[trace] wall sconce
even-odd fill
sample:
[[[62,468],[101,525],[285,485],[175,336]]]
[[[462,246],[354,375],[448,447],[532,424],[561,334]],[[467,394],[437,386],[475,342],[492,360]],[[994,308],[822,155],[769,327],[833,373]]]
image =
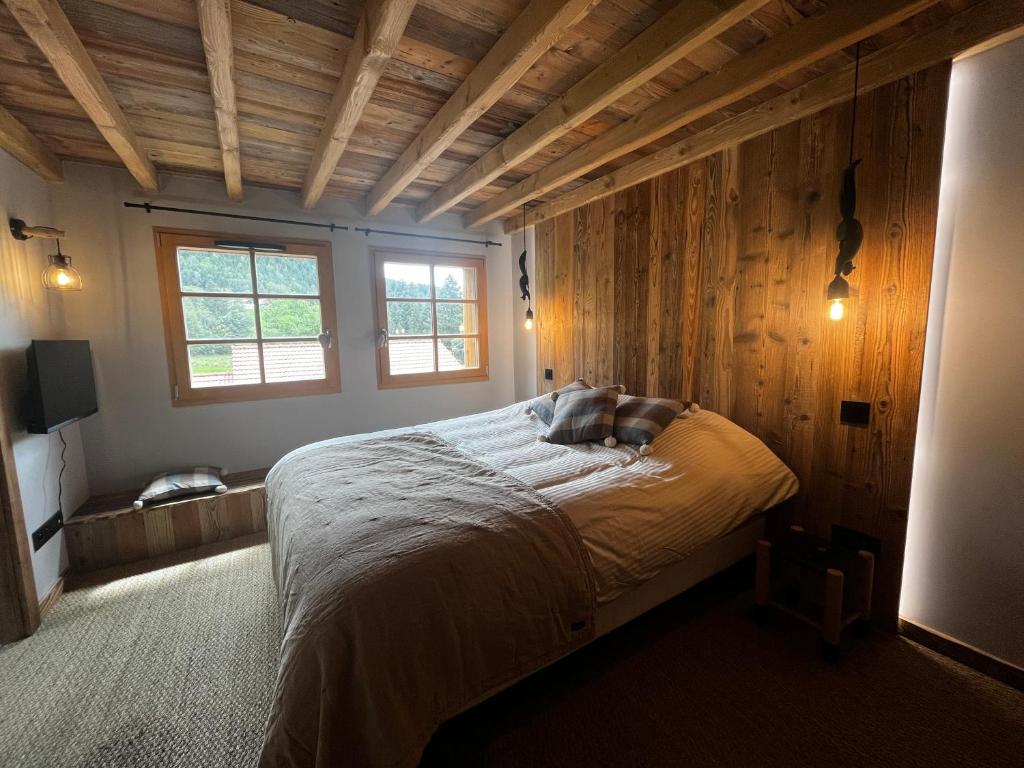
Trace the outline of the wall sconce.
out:
[[[42,274],[42,285],[48,290],[71,291],[77,291],[82,289],[83,285],[81,274],[72,265],[70,257],[61,252],[59,239],[65,236],[65,231],[50,227],[28,227],[23,220],[11,218],[9,222],[10,232],[15,239],[23,241],[35,237],[57,239],[57,253],[48,255],[48,264]]]
[[[841,220],[836,231],[839,249],[835,264],[834,277],[827,287],[827,299],[829,303],[829,318],[834,321],[842,320],[845,313],[844,305],[850,297],[850,288],[846,278],[854,269],[853,259],[857,253],[863,241],[863,229],[861,223],[855,218],[856,200],[856,167],[862,160],[854,160],[854,149],[857,103],[857,94],[859,82],[860,46],[857,44],[850,133],[849,162],[843,174],[843,183],[840,199]]]
[[[519,280],[519,284],[522,294],[521,299],[528,301],[528,308],[525,315],[524,325],[524,329],[528,331],[533,330],[534,324],[534,314],[532,308],[532,301],[529,286],[529,279],[526,265],[527,255],[526,228],[526,206],[524,202],[523,209],[523,250],[519,258],[519,266],[521,273]]]
[[[70,257],[61,253],[59,239],[57,245],[57,253],[48,256],[49,262],[42,275],[43,286],[49,290],[72,291],[82,290],[83,284],[81,274],[72,266]]]

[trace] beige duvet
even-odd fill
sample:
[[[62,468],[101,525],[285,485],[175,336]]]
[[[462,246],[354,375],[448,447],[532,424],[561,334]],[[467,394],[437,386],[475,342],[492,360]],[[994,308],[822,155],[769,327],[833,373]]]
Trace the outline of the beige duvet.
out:
[[[409,433],[311,447],[279,463],[267,478],[269,526],[276,579],[283,606],[284,638],[278,681],[260,766],[416,766],[429,737],[441,722],[500,685],[525,674],[587,642],[593,635],[596,597],[590,560],[573,524],[560,510],[523,482],[473,460],[433,434]]]
[[[286,630],[279,681],[263,757],[263,766],[412,766],[438,723],[501,686],[572,650],[592,635],[594,590],[598,604],[611,601],[796,492],[796,478],[757,438],[716,414],[705,411],[676,420],[655,442],[653,455],[642,457],[633,447],[592,444],[558,446],[536,441],[544,426],[519,405],[421,426],[339,438],[299,449],[280,461],[268,478],[270,536]]]

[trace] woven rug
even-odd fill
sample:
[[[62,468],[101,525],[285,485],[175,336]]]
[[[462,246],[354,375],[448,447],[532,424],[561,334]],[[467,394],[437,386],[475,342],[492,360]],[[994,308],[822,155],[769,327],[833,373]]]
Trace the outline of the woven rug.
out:
[[[764,628],[749,621],[751,572],[742,566],[700,586],[444,725],[427,751],[425,766],[511,768],[726,766],[862,768],[893,765],[909,768],[1020,766],[1024,747],[1024,695],[901,638],[884,635],[849,642],[838,666],[818,661],[816,634],[804,625],[782,619]],[[274,680],[280,635],[267,545],[262,545],[64,595],[34,638],[0,649],[0,764],[5,768],[249,767],[256,763]]]
[[[5,768],[224,767],[250,766],[258,753],[275,677],[280,634],[267,548],[265,544],[63,595],[33,638],[0,649],[0,762]]]

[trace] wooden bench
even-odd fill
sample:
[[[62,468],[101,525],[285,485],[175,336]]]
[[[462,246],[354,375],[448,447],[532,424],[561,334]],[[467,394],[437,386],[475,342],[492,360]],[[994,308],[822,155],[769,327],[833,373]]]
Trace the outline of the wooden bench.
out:
[[[64,523],[64,530],[72,581],[84,574],[152,559],[161,562],[170,562],[167,556],[177,553],[194,553],[199,557],[213,545],[237,540],[241,546],[253,540],[255,533],[265,536],[266,526],[264,481],[267,469],[226,475],[224,479],[229,491],[223,494],[203,494],[135,510],[132,506],[138,492],[119,493],[91,498]],[[232,548],[219,545],[219,551]]]

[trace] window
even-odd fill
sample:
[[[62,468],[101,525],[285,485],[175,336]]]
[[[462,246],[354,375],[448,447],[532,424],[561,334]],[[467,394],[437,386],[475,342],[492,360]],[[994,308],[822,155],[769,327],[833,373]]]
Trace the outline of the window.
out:
[[[381,388],[486,380],[488,376],[487,341],[486,277],[484,259],[390,249],[374,249],[378,326],[378,380]]]
[[[188,405],[339,392],[340,377],[330,243],[315,241],[278,240],[160,229],[155,230],[173,405]]]

